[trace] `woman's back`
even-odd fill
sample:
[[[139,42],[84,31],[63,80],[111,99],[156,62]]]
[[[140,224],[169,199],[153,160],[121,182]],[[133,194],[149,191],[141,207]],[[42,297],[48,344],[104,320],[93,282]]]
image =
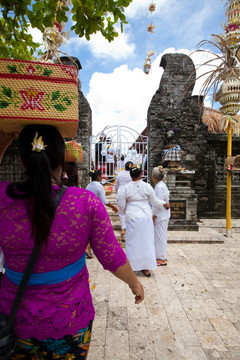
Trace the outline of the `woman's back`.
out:
[[[119,256],[119,247],[112,230],[110,221],[107,216],[105,208],[96,196],[83,189],[73,187],[67,189],[57,208],[46,247],[44,244],[33,273],[46,273],[59,270],[77,261],[84,255],[87,244],[91,239],[92,246],[96,255],[105,268],[113,271],[117,269],[111,263],[109,255],[114,253],[118,259],[116,266],[124,262],[123,256]],[[40,340],[50,337],[60,338],[67,334],[74,334],[81,328],[87,326],[88,322],[94,317],[94,313],[88,281],[88,272],[86,266],[79,273],[65,281],[56,284],[29,286],[24,295],[16,320],[16,333],[23,338],[28,338],[32,336],[34,327],[34,336]],[[23,273],[34,244],[33,238],[31,238],[31,227],[26,210],[26,199],[12,199],[6,195],[7,183],[0,183],[0,211],[2,215],[0,221],[0,245],[3,250],[7,267],[11,270]],[[17,287],[5,276],[2,282],[0,293],[0,311],[8,314],[14,299]],[[104,218],[105,230],[110,230],[107,236],[102,235],[102,222]],[[58,186],[54,186],[53,194],[57,192]],[[99,245],[95,248],[97,241]]]
[[[144,201],[149,200],[151,193],[153,190],[151,186],[151,185],[146,183],[141,180],[137,181],[131,181],[118,190],[122,192],[125,194],[125,195],[127,202],[136,201]]]

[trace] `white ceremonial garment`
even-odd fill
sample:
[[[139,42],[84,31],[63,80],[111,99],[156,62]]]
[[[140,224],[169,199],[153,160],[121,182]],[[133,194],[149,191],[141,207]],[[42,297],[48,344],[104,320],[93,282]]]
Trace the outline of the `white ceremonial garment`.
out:
[[[121,212],[126,215],[126,229],[125,240],[127,257],[134,271],[145,270],[151,270],[157,267],[154,243],[154,230],[153,226],[151,205],[157,208],[161,208],[165,202],[157,198],[153,189],[150,184],[146,183],[141,180],[137,181],[131,181],[126,185],[119,188],[118,195],[118,206]]]
[[[116,178],[115,187],[116,191],[118,191],[119,187],[122,186],[126,185],[127,184],[131,181],[132,181],[132,179],[130,175],[130,171],[125,170],[121,170],[123,171],[120,171]]]
[[[156,256],[157,259],[166,260],[167,258],[167,236],[168,226],[170,215],[170,209],[168,209],[168,210],[164,208],[161,209],[153,207],[153,215],[158,216],[155,220],[154,231],[154,240]],[[165,202],[169,204],[169,191],[166,185],[163,181],[159,181],[156,185],[154,190],[158,199],[167,201]]]
[[[116,178],[115,186],[116,192],[122,186],[123,186],[129,183],[132,179],[130,175],[130,171],[126,170],[122,170],[124,171],[120,171]],[[121,225],[121,229],[125,229],[126,227],[125,213],[124,215],[121,211],[120,209],[118,213]]]
[[[86,189],[92,192],[97,196],[98,196],[100,200],[101,200],[104,205],[106,205],[108,204],[108,200],[106,199],[106,195],[105,190],[103,186],[100,182],[96,181],[93,181],[87,185]]]

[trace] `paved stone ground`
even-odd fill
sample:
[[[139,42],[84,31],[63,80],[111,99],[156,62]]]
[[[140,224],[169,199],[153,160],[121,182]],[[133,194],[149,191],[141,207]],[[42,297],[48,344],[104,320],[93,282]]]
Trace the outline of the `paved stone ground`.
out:
[[[102,268],[96,258],[86,261],[90,273],[92,292],[96,313],[93,329],[93,335],[88,360],[207,360],[240,360],[240,233],[234,231],[231,238],[225,238],[225,243],[168,243],[168,266],[153,270],[151,278],[146,278],[142,273],[136,272],[145,288],[145,301],[141,304],[135,306],[133,296],[127,285]]]

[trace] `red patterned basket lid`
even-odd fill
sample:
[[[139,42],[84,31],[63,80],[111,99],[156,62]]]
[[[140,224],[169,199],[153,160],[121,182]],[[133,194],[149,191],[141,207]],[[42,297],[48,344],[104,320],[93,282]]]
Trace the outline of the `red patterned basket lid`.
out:
[[[6,132],[21,131],[23,127],[29,124],[47,124],[55,126],[59,130],[63,137],[74,137],[78,127],[78,100],[77,71],[75,66],[40,62],[5,59],[0,58],[0,129]]]

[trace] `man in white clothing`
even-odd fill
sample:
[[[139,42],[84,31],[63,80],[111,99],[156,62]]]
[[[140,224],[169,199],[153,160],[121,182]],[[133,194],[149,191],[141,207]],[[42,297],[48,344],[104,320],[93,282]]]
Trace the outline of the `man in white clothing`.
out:
[[[120,187],[125,185],[131,181],[132,181],[132,179],[130,175],[130,169],[133,165],[134,164],[130,161],[127,161],[125,165],[125,170],[120,171],[116,178],[115,187],[117,193]],[[119,209],[119,215],[121,226],[121,236],[124,236],[125,234],[126,223],[125,218],[125,214],[123,214]]]

